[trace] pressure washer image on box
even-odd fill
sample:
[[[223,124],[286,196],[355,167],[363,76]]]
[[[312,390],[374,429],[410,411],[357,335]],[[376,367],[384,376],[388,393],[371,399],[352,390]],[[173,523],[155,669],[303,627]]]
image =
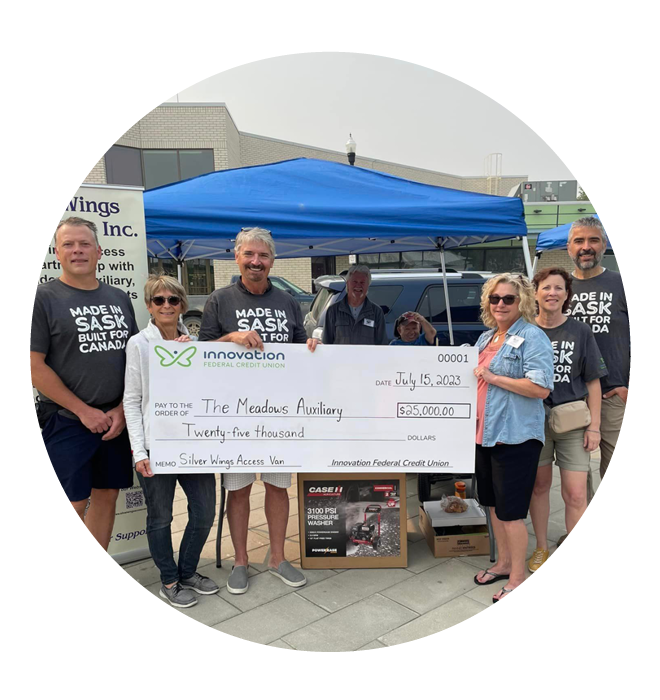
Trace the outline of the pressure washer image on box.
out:
[[[304,481],[305,532],[305,552],[307,557],[398,557],[401,552],[400,513],[400,484],[398,479],[385,479],[373,481]]]

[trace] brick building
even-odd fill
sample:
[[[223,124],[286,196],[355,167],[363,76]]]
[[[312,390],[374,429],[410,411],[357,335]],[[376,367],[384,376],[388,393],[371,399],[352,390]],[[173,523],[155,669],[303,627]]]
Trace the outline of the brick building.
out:
[[[148,189],[217,170],[270,163],[294,158],[307,157],[346,163],[346,153],[240,132],[226,105],[222,103],[166,103],[156,108],[129,129],[98,162],[84,182],[103,184],[138,185]],[[366,157],[357,154],[355,166],[377,170],[422,183],[475,192],[509,195],[528,180],[527,176],[503,176],[493,181],[484,176],[463,177]],[[522,251],[517,241],[505,241],[484,246],[472,246],[450,258],[449,266],[479,269],[522,269]],[[348,256],[276,260],[272,274],[281,275],[306,290],[311,289],[311,280],[321,274],[339,272],[348,266]],[[186,262],[183,280],[190,293],[206,294],[216,287],[225,286],[236,271],[235,262],[199,260]],[[360,260],[374,268],[406,266],[435,266],[435,251],[427,253],[359,255]],[[175,265],[166,261],[151,261],[152,266],[176,274]],[[551,253],[565,264],[569,263],[559,255]]]

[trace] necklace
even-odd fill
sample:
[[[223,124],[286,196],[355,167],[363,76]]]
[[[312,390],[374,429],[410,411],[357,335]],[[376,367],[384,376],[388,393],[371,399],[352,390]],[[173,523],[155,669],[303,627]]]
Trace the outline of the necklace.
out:
[[[495,344],[499,343],[500,339],[506,335],[506,332],[502,333],[499,333],[494,335],[493,338],[492,343]]]

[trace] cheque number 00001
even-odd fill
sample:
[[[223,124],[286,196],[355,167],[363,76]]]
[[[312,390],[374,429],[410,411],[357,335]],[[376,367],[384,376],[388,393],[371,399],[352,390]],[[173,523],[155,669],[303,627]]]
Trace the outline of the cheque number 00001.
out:
[[[438,356],[438,362],[445,362],[464,363],[468,362],[468,354],[458,354],[440,353]]]

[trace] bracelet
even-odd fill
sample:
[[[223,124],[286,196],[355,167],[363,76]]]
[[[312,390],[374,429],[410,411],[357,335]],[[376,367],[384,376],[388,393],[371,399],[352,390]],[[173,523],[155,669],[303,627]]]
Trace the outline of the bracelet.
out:
[[[585,432],[593,432],[597,433],[601,434],[599,433],[602,431],[598,430],[585,429]]]

